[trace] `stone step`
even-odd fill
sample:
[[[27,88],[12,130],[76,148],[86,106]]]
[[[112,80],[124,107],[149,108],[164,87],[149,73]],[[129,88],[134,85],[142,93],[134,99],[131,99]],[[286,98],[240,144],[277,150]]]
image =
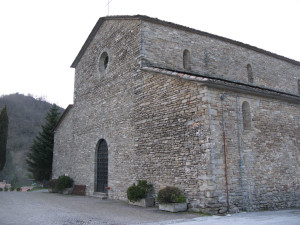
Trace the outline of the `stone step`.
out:
[[[102,199],[107,199],[108,197],[107,193],[98,192],[94,192],[93,195],[93,197],[96,197]]]

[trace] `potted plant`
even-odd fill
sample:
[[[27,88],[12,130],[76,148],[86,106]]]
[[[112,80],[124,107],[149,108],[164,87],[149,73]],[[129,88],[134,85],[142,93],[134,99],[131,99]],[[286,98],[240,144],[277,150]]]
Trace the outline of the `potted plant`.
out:
[[[150,207],[154,205],[155,199],[152,195],[153,190],[153,186],[152,184],[148,184],[146,180],[139,180],[137,186],[135,183],[127,189],[127,197],[129,201],[129,204],[144,207]]]
[[[73,190],[73,179],[68,176],[64,175],[60,176],[59,176],[57,180],[55,185],[55,189],[60,193],[65,194],[72,194]]]
[[[185,211],[187,210],[187,206],[186,199],[180,190],[176,187],[170,187],[168,186],[158,191],[157,200],[159,204],[159,209],[164,211],[175,212]]]

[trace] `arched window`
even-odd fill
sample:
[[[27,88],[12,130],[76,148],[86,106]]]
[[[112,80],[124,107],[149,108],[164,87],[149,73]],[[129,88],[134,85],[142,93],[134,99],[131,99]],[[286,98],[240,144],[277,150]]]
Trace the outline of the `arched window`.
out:
[[[186,48],[183,52],[183,68],[187,70],[190,70],[191,69],[190,64],[190,53]]]
[[[248,81],[249,83],[253,83],[254,80],[253,75],[252,68],[250,64],[247,64],[247,69],[248,77]]]
[[[246,130],[250,130],[251,126],[251,117],[250,106],[248,102],[246,101],[245,100],[242,104],[242,111],[243,125],[243,129]]]

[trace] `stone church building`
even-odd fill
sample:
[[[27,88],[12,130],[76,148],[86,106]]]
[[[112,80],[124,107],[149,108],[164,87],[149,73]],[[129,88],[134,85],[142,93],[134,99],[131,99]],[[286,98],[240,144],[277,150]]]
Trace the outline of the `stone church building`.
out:
[[[126,200],[126,189],[140,178],[154,184],[155,192],[166,186],[176,186],[183,191],[189,202],[192,209],[216,213],[226,211],[270,209],[277,208],[300,207],[300,62],[236,41],[179,25],[144,16],[136,16],[113,16],[100,18],[94,27],[73,63],[71,67],[75,68],[74,103],[66,109],[55,130],[55,141],[53,165],[53,179],[65,173],[74,179],[75,184],[86,185],[86,195],[92,195],[96,192],[106,193],[110,199]]]

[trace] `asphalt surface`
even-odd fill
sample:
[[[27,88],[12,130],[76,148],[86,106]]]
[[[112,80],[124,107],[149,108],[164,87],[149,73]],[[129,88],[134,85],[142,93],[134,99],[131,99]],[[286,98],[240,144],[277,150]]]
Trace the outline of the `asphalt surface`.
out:
[[[224,216],[212,216],[200,217],[199,214],[186,212],[182,213],[171,213],[159,211],[157,208],[143,208],[131,206],[124,202],[113,200],[101,200],[97,198],[84,196],[62,195],[45,192],[28,192],[24,193],[16,192],[0,192],[0,225],[100,225],[143,224],[152,225],[156,224],[161,225],[167,224],[184,225],[235,225],[239,224],[248,225],[300,225],[300,209],[246,213],[242,213]]]

